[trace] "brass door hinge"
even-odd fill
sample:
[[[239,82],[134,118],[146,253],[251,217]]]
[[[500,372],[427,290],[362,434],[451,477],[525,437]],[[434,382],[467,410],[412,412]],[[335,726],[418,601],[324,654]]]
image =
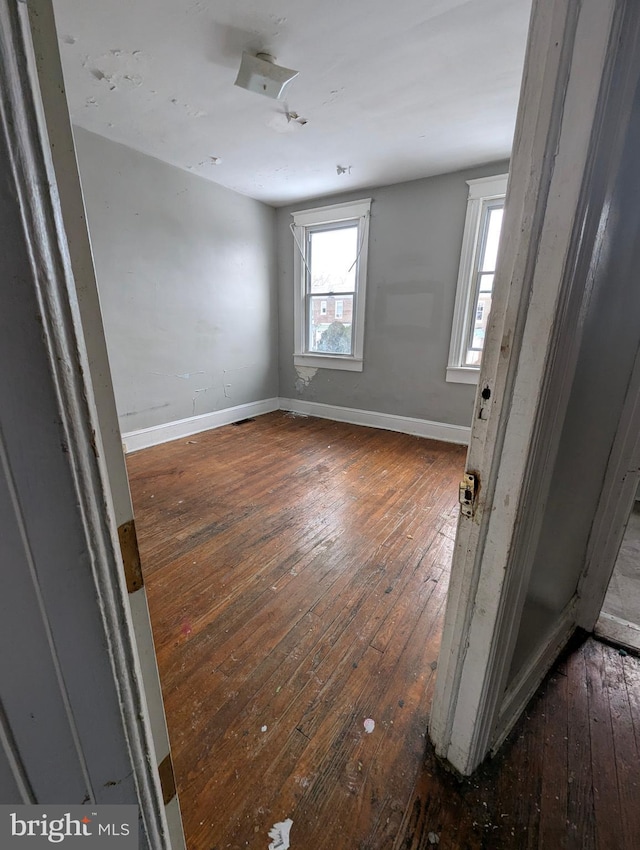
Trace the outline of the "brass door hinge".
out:
[[[142,587],[144,583],[137,540],[134,519],[122,524],[118,529],[118,533],[128,592],[133,593]]]
[[[176,786],[171,754],[169,753],[158,766],[159,775],[161,788],[165,805],[167,805],[176,795]]]

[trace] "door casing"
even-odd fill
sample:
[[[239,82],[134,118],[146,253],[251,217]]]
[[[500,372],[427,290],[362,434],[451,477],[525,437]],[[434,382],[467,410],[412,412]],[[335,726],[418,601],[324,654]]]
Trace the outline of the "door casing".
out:
[[[507,679],[527,593],[535,549],[577,359],[591,279],[606,232],[610,197],[633,104],[638,46],[638,12],[632,3],[609,0],[536,0],[533,7],[492,310],[480,374],[467,466],[480,483],[473,516],[459,519],[430,731],[437,752],[463,774],[470,774],[490,750],[503,740],[573,630],[590,619],[584,613],[587,597],[592,607],[598,593],[593,578],[576,590],[544,644],[506,690]]]

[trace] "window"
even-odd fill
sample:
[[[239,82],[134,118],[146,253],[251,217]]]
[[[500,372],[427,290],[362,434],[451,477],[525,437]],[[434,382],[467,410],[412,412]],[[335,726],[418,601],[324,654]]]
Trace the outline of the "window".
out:
[[[491,307],[492,292],[502,221],[508,174],[468,181],[469,189],[467,209],[457,288],[448,365],[446,376],[447,381],[466,383],[477,383],[483,345]]]
[[[295,365],[362,371],[363,361],[366,274],[370,205],[370,199],[296,212],[291,225],[295,243]]]

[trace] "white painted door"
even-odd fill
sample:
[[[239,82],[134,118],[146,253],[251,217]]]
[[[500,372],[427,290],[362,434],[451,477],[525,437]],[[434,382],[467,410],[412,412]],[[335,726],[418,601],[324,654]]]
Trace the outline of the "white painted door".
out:
[[[605,595],[596,578],[611,566],[588,558],[605,488],[606,473],[640,339],[635,319],[640,311],[634,284],[640,219],[637,214],[640,177],[634,154],[640,146],[636,89],[640,80],[640,6],[612,0],[538,0],[533,8],[490,325],[481,369],[467,467],[479,483],[471,517],[460,517],[430,729],[436,750],[466,775],[504,738],[576,626],[594,627],[586,610]]]

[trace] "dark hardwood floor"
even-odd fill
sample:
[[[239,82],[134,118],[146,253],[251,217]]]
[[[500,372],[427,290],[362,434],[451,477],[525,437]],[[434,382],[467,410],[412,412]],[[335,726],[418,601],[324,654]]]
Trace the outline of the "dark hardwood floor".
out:
[[[291,817],[291,850],[356,850],[445,848],[636,848],[640,842],[640,663],[590,639],[574,645],[558,663],[501,751],[469,780],[459,781],[436,761],[426,738],[457,512],[457,487],[466,455],[463,448],[393,433],[277,413],[129,455],[128,465],[188,849],[268,848],[270,826]],[[365,732],[364,719],[375,721],[373,733]]]

